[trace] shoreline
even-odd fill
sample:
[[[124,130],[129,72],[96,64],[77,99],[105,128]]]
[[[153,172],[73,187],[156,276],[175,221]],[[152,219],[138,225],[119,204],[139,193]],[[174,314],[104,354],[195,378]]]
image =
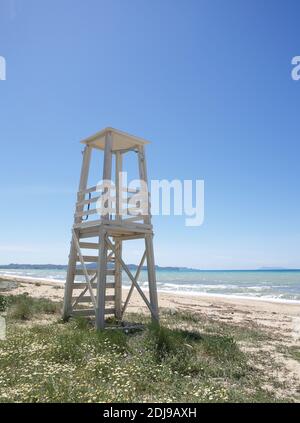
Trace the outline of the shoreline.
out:
[[[217,300],[235,302],[245,302],[278,304],[295,306],[299,306],[299,312],[300,310],[300,300],[296,300],[275,298],[258,297],[237,295],[232,294],[232,295],[216,293],[182,291],[169,291],[162,289],[158,289],[159,294],[181,297]],[[59,279],[45,278],[38,278],[27,276],[7,274],[0,274],[0,282],[10,282],[18,284],[25,283],[34,285],[39,284],[46,286],[59,287],[64,288],[65,282]],[[123,290],[125,291],[131,288],[123,285]],[[142,289],[147,293],[149,289]]]
[[[286,340],[300,346],[300,304],[270,301],[245,298],[232,298],[228,296],[204,295],[184,295],[180,293],[158,292],[158,298],[160,313],[164,314],[172,313],[180,313],[188,316],[188,319],[194,315],[200,315],[204,322],[208,319],[215,322],[267,331],[268,333],[272,333],[281,339]],[[45,298],[55,302],[63,303],[65,283],[47,279],[23,277],[9,275],[6,277],[0,276],[0,294],[5,295],[13,295],[26,294],[34,298]],[[150,315],[148,308],[135,288],[133,292],[125,314],[128,313],[139,313]],[[123,302],[125,302],[128,293],[128,289],[123,288]],[[300,379],[300,362],[297,372]],[[77,291],[76,296],[81,291]]]
[[[245,300],[262,302],[273,303],[287,304],[298,305],[300,306],[300,300],[283,299],[277,298],[273,298],[246,296],[232,294],[230,295],[226,294],[214,293],[201,292],[181,291],[175,291],[159,290],[158,288],[158,292],[162,293],[167,294],[191,297],[207,297],[218,298],[222,299],[225,298],[235,300]]]

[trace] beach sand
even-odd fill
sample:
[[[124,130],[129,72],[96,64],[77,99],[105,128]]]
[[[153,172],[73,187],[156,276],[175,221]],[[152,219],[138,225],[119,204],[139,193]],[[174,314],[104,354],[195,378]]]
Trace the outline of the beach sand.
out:
[[[171,311],[187,311],[191,313],[197,313],[227,322],[231,322],[245,324],[253,323],[267,329],[277,330],[279,336],[292,336],[295,340],[300,342],[300,304],[268,300],[236,298],[227,296],[199,295],[195,296],[172,293],[159,292],[159,307]],[[64,293],[64,283],[60,281],[55,281],[50,279],[32,278],[20,276],[6,275],[0,275],[0,289],[5,291],[5,284],[10,283],[9,294],[15,295],[26,293],[31,296],[37,298],[47,298],[54,301],[62,301]],[[147,312],[147,307],[136,290],[134,291],[127,309],[130,312]],[[128,289],[124,288],[123,295],[125,300]]]
[[[285,394],[300,394],[300,361],[285,353],[281,348],[300,348],[300,305],[293,303],[268,301],[204,295],[196,296],[159,292],[159,306],[162,313],[187,312],[200,315],[203,321],[209,320],[218,324],[222,323],[244,328],[262,331],[271,336],[271,341],[260,344],[257,350],[253,351],[253,355],[264,353],[267,358],[263,364],[256,362],[257,366],[270,366],[270,371],[274,372],[274,363],[276,363],[276,371],[275,378],[286,384]],[[64,293],[64,283],[51,280],[22,277],[10,275],[6,276],[0,275],[0,292],[14,295],[26,293],[33,297],[50,299],[54,301],[62,301]],[[128,307],[128,312],[147,312],[147,307],[135,289]],[[125,300],[128,290],[124,288],[123,292]],[[11,286],[6,292],[5,288],[7,283]],[[241,348],[248,348],[246,342]]]

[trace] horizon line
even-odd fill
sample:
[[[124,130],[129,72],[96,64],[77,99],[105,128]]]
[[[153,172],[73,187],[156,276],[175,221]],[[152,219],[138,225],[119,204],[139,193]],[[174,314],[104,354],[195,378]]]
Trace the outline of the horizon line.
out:
[[[162,266],[157,264],[154,266],[163,269],[177,269],[207,272],[214,271],[242,271],[246,272],[257,271],[300,271],[300,268],[296,267],[295,268],[291,267],[278,267],[274,266],[274,267],[265,266],[254,268],[237,268],[223,269],[225,268],[212,269],[198,268],[186,266],[171,266],[173,265]],[[23,266],[23,268],[30,267],[45,267],[43,268],[52,267],[68,267],[68,264],[43,263],[39,264],[35,263],[11,263],[7,264],[0,264],[0,269],[4,269],[9,268],[13,269],[13,266]],[[138,264],[133,263],[129,263],[128,266],[134,266],[138,267]],[[147,267],[146,264],[143,268]]]

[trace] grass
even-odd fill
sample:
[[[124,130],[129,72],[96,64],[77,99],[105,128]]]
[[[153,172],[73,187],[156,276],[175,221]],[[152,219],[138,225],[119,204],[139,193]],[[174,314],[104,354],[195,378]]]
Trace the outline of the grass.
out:
[[[0,297],[1,310],[6,310],[8,332],[6,341],[0,341],[0,402],[147,402],[152,401],[171,402],[277,402],[276,393],[263,388],[265,378],[262,372],[252,366],[248,356],[239,346],[240,331],[233,328],[224,324],[218,327],[215,322],[201,321],[201,317],[191,316],[184,313],[171,315],[162,312],[162,322],[160,326],[152,324],[144,315],[127,315],[128,320],[144,322],[144,330],[133,330],[128,333],[120,330],[107,330],[97,333],[88,319],[78,318],[63,324],[59,319],[60,305],[47,300],[35,299],[23,295],[17,296]],[[26,324],[27,321],[51,313],[58,318],[48,324]],[[251,340],[251,331],[246,339]]]
[[[292,358],[300,362],[300,347],[293,346],[289,348],[289,352]]]
[[[60,303],[55,303],[47,299],[39,299],[30,297],[25,294],[20,295],[12,296],[0,296],[0,311],[8,310],[8,315],[11,319],[18,320],[28,320],[36,315],[45,314],[53,314],[58,313],[61,307]]]
[[[289,346],[285,345],[284,346],[280,345],[278,347],[277,345],[277,350],[281,353],[286,357],[289,357],[295,360],[300,362],[300,346],[293,345]]]

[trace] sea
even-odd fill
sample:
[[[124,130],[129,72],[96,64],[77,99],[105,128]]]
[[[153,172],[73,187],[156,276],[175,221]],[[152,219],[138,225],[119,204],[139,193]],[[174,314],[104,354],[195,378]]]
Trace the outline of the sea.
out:
[[[208,270],[194,270],[157,270],[156,273],[158,291],[163,292],[196,296],[200,295],[213,296],[224,296],[240,298],[244,298],[285,302],[296,302],[300,304],[300,270]],[[66,275],[66,270],[48,269],[1,269],[0,274],[18,275],[23,276],[50,279],[60,281],[65,281]],[[139,280],[140,286],[147,289],[147,272],[142,270]],[[131,283],[127,275],[123,273],[123,285],[129,287]]]

